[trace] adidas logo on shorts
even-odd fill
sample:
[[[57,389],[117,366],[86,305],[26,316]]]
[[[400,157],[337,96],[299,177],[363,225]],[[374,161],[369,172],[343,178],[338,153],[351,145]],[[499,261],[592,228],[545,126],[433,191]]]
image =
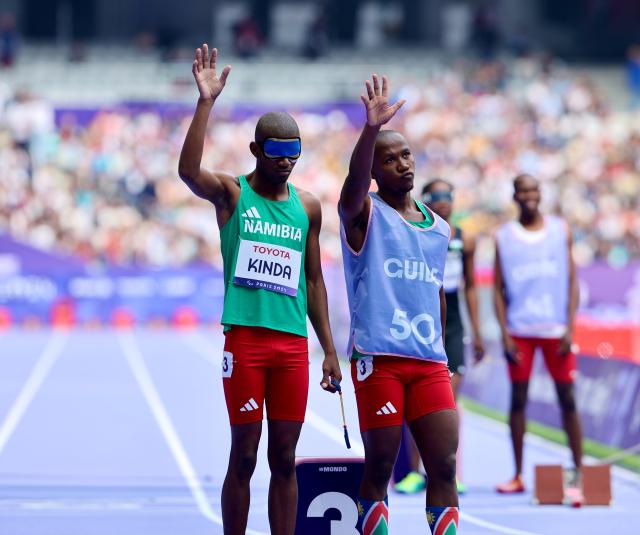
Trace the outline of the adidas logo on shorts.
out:
[[[248,402],[244,404],[244,406],[240,408],[240,412],[248,412],[253,411],[259,408],[258,404],[256,402],[252,397]]]
[[[254,206],[252,206],[242,214],[242,217],[261,219],[261,217],[257,210]]]
[[[397,411],[393,404],[389,401],[381,408],[381,409],[376,412],[377,415],[382,415],[395,414],[398,412]]]

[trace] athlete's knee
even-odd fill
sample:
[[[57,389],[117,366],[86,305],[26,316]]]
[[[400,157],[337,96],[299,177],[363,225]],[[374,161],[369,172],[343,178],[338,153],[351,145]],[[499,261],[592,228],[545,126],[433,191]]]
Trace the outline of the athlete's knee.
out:
[[[291,478],[295,473],[295,449],[284,448],[274,449],[268,452],[268,459],[269,465],[272,475],[273,475],[283,478]]]
[[[561,408],[562,412],[566,414],[571,413],[575,413],[577,409],[575,397],[574,390],[572,385],[558,385],[557,391],[559,403]]]
[[[366,471],[369,480],[372,485],[377,488],[386,488],[389,482],[394,466],[394,459],[382,455],[378,456],[369,456],[366,460],[368,465]]]
[[[524,412],[527,402],[526,396],[522,397],[523,396],[513,396],[511,401],[511,405],[510,409],[512,413],[520,412]]]
[[[437,484],[437,482],[451,484],[451,483],[455,484],[456,476],[456,453],[452,452],[435,463],[432,469],[428,474],[430,484]]]
[[[514,384],[512,388],[511,401],[511,412],[522,412],[525,410],[527,403],[527,390],[526,386],[522,385],[516,385]]]
[[[230,458],[229,469],[238,480],[246,480],[250,479],[254,472],[257,461],[257,452],[250,449],[244,449],[237,451],[233,451]]]

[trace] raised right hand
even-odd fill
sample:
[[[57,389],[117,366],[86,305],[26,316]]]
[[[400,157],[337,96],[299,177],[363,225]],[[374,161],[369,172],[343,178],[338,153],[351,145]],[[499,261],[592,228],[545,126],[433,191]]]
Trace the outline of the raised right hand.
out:
[[[197,48],[195,54],[195,59],[192,65],[192,71],[197,84],[201,99],[214,101],[221,92],[225,85],[231,66],[226,65],[218,78],[216,71],[217,55],[217,48],[211,49],[211,56],[209,59],[209,51],[207,43],[204,43],[202,48]]]
[[[368,79],[366,82],[367,95],[362,94],[361,99],[365,106],[367,117],[367,124],[372,127],[379,127],[387,123],[395,114],[405,102],[405,100],[401,100],[393,105],[389,105],[388,94],[388,82],[386,76],[382,76],[382,87],[380,87],[378,76],[375,74],[372,75],[372,84]]]

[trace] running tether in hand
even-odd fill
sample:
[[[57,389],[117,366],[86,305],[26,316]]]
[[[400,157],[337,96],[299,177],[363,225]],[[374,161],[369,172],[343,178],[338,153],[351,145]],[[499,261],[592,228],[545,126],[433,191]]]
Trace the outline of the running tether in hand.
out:
[[[351,446],[349,438],[348,433],[345,414],[344,408],[344,404],[341,387],[339,383],[334,379],[332,379],[331,382],[334,387],[339,394],[341,407],[342,419],[343,421],[344,437],[347,449],[351,449]]]

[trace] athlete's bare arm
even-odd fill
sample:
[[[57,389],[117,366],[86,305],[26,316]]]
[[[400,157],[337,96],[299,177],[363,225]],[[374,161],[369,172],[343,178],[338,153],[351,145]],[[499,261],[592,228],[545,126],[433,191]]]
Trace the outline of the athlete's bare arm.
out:
[[[307,291],[308,315],[325,355],[322,368],[323,376],[320,383],[322,388],[333,393],[337,390],[331,385],[331,379],[341,382],[342,376],[332,335],[329,321],[327,295],[321,267],[321,261],[319,241],[319,237],[322,221],[321,205],[318,199],[309,193],[298,189],[298,194],[309,218],[309,227],[305,255],[305,267]]]
[[[572,253],[573,238],[571,230],[567,227],[568,238],[567,240],[569,267],[569,280],[568,321],[565,334],[560,342],[559,351],[561,355],[567,355],[571,350],[573,338],[574,323],[579,300],[579,288],[576,273],[576,268]]]
[[[235,207],[240,191],[238,182],[232,175],[220,172],[211,172],[201,167],[201,163],[208,120],[216,100],[224,88],[231,67],[227,65],[218,76],[216,69],[217,57],[217,48],[212,49],[210,57],[208,46],[205,42],[201,48],[196,49],[192,70],[199,92],[198,103],[181,152],[178,171],[181,178],[196,195],[213,203],[216,208],[217,221],[220,228],[227,222]]]
[[[476,361],[480,361],[484,356],[484,347],[481,336],[477,294],[475,282],[474,265],[474,259],[476,247],[476,243],[473,237],[463,234],[463,270],[465,287],[464,292],[471,325],[473,334],[474,356]]]
[[[503,347],[506,358],[511,361],[518,362],[519,360],[516,346],[508,331],[506,317],[506,309],[507,305],[505,295],[505,291],[500,261],[499,249],[496,241],[495,250],[494,279],[494,301],[496,313],[502,335]]]
[[[383,75],[381,87],[378,77],[375,73],[372,77],[372,82],[366,81],[367,95],[360,95],[366,110],[367,121],[351,156],[349,172],[342,189],[339,204],[339,209],[345,230],[348,243],[354,250],[359,251],[363,245],[367,227],[370,205],[368,194],[371,181],[371,174],[376,138],[380,128],[390,120],[404,103],[404,99],[390,106],[388,99],[388,79]]]

